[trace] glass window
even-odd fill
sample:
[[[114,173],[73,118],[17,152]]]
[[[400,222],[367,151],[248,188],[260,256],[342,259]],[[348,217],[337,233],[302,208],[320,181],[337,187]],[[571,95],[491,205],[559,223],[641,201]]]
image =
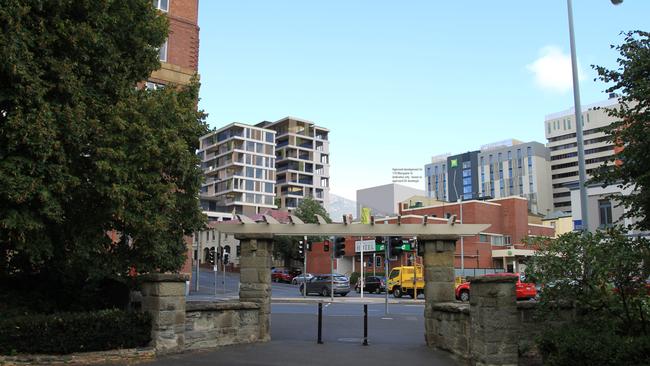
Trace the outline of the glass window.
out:
[[[398,277],[400,272],[399,270],[395,270],[395,269],[390,273],[390,277],[388,278],[392,279]]]
[[[268,142],[274,142],[274,138],[273,133],[269,132],[266,132],[265,139]]]
[[[462,167],[463,169],[467,169],[471,168],[471,161],[465,161],[462,163]]]
[[[245,183],[246,190],[251,191],[255,190],[254,189],[254,182],[250,180],[246,180],[246,185]]]
[[[470,177],[471,177],[471,170],[469,169],[464,169],[462,172],[463,178]]]
[[[254,175],[254,169],[251,167],[246,167],[246,177],[253,177]]]
[[[169,0],[153,0],[153,7],[157,9],[166,12],[168,12],[169,8]]]
[[[612,208],[610,200],[598,200],[599,205],[600,227],[603,228],[612,226],[613,221],[612,216]]]
[[[167,61],[167,56],[168,40],[164,40],[166,41],[160,46],[159,51],[159,59],[160,61],[165,62]]]

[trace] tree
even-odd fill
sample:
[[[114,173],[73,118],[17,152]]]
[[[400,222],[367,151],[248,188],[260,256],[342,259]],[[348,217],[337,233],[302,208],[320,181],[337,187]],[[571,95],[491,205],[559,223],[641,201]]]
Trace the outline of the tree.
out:
[[[637,219],[635,226],[642,230],[650,230],[650,160],[647,155],[650,150],[650,33],[641,31],[625,32],[625,42],[620,46],[611,46],[621,53],[617,61],[620,68],[611,70],[601,66],[594,66],[601,81],[612,84],[605,91],[609,93],[615,92],[621,94],[619,107],[606,110],[610,116],[615,117],[618,121],[603,129],[610,137],[610,141],[621,149],[594,174],[593,181],[609,184],[618,184],[624,188],[631,188],[632,192],[628,195],[623,195],[615,197],[627,210],[624,217]]]
[[[44,1],[6,0],[0,8],[0,49],[3,56],[0,62],[0,281],[38,277],[49,288],[80,288],[95,279],[125,276],[133,267],[140,272],[178,270],[184,261],[185,246],[183,236],[201,228],[204,219],[198,207],[197,197],[201,181],[200,162],[195,153],[199,136],[207,132],[204,113],[196,110],[199,85],[195,80],[189,87],[171,87],[155,91],[139,90],[135,87],[160,66],[157,49],[167,37],[167,19],[152,7],[150,0],[114,1]],[[109,233],[118,233],[117,243],[110,239]]]
[[[317,219],[315,215],[317,214],[321,216],[329,223],[331,222],[329,215],[322,205],[317,201],[310,197],[305,197],[298,206],[293,214],[306,223],[318,223]],[[290,261],[298,259],[298,241],[304,238],[282,236],[275,238],[274,245],[274,253],[285,260],[285,266],[289,266]],[[315,241],[323,240],[325,238],[317,237],[308,237],[308,240]]]
[[[555,239],[547,238],[533,238],[540,250],[527,262],[526,275],[529,280],[542,286],[537,311],[544,320],[557,320],[561,307],[570,306],[574,315],[573,324],[555,329],[551,327],[544,330],[540,340],[540,347],[550,360],[547,364],[565,364],[571,360],[580,360],[581,364],[635,364],[640,360],[645,360],[650,349],[650,298],[646,280],[650,275],[650,243],[647,239],[627,237],[617,230],[592,233],[567,233]],[[628,354],[620,354],[624,349]]]

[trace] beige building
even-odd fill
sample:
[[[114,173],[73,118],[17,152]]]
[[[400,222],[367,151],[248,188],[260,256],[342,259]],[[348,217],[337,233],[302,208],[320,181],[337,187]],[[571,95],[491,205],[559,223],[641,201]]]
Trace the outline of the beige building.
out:
[[[559,211],[572,212],[571,192],[568,185],[578,181],[577,141],[574,108],[548,115],[545,119],[545,134],[548,141],[547,146],[550,150],[552,187],[553,193],[553,211]],[[591,172],[614,154],[614,146],[608,139],[605,133],[599,131],[599,129],[614,122],[613,118],[607,115],[605,110],[597,108],[614,107],[618,104],[615,94],[609,100],[585,106],[582,111],[586,177],[591,178]]]
[[[275,184],[276,180],[275,155],[275,138],[276,132],[272,130],[238,123],[232,123],[216,131],[201,137],[199,154],[201,158],[205,181],[201,189],[200,196],[201,205],[204,211],[211,212],[223,212],[253,215],[269,208],[275,208]]]
[[[276,205],[280,208],[285,208],[291,211],[297,208],[301,201],[306,197],[312,197],[327,209],[329,201],[329,188],[330,182],[329,165],[329,130],[320,126],[316,126],[313,122],[294,117],[286,117],[275,122],[264,121],[255,126],[276,132],[275,150],[277,179],[276,180]]]
[[[548,226],[552,226],[555,230],[555,237],[559,236],[566,233],[573,231],[573,222],[571,214],[561,211],[556,211],[549,214],[542,219],[542,224]]]

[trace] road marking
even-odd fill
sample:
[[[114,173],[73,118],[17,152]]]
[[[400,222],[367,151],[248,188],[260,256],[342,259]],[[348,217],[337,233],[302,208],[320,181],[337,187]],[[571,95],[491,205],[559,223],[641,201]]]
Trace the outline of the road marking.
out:
[[[280,302],[276,303],[272,303],[272,305],[292,305],[309,306],[313,306],[313,304],[297,302],[293,303],[294,302]]]
[[[403,306],[410,307],[422,307],[425,305],[421,304],[407,304],[409,305],[405,305]]]
[[[393,320],[393,318],[387,317],[383,317],[380,319],[385,320]]]

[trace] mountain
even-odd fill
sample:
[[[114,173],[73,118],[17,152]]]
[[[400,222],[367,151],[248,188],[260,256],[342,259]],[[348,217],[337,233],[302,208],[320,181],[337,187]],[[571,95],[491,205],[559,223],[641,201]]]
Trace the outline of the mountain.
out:
[[[350,200],[346,198],[330,193],[329,196],[329,203],[328,212],[333,221],[340,222],[342,221],[342,216],[345,214],[351,214],[356,218],[356,201]]]

